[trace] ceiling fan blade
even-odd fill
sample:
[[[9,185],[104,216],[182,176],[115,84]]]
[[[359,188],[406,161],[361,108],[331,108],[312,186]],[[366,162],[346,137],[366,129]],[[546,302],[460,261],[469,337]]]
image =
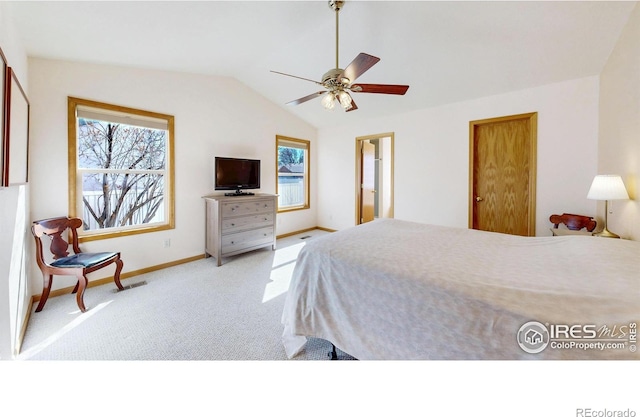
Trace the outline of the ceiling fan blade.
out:
[[[367,53],[360,53],[344,70],[342,74],[339,78],[348,78],[350,83],[352,83],[360,76],[378,62],[380,61],[380,58],[366,54]]]
[[[378,84],[358,84],[350,86],[350,90],[353,92],[362,93],[374,93],[385,94],[404,95],[407,91],[409,87],[408,85],[400,85]]]
[[[358,107],[353,99],[352,98],[351,105],[352,107],[345,111],[347,112],[354,111],[352,110],[357,110],[358,108]]]
[[[307,81],[309,81],[319,85],[323,85],[322,83],[317,81],[301,77],[284,73],[276,71],[271,70],[270,72],[282,75],[300,79]]]
[[[320,96],[326,93],[328,91],[319,91],[314,93],[313,93],[304,97],[286,103],[286,105],[298,105],[307,101],[311,100]]]

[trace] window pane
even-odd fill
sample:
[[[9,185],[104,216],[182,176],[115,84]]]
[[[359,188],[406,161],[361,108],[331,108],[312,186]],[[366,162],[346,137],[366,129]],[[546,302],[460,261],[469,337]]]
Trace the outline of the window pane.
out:
[[[305,183],[304,179],[305,171],[305,150],[298,147],[278,146],[278,204],[280,208],[286,208],[304,206],[306,202],[305,193]]]
[[[304,156],[305,152],[304,149],[290,147],[284,146],[278,146],[278,162],[279,172],[283,172],[280,168],[284,167],[290,172],[304,172]]]
[[[122,174],[100,173],[87,173],[82,176],[83,217],[85,230],[92,230],[117,227],[140,225],[165,221],[164,198],[164,175],[158,174]]]
[[[160,170],[165,169],[166,157],[167,131],[86,119],[78,118],[78,168],[131,169]]]
[[[305,203],[305,186],[304,177],[299,175],[291,176],[278,175],[278,201],[279,207],[284,208],[288,207],[303,206]]]

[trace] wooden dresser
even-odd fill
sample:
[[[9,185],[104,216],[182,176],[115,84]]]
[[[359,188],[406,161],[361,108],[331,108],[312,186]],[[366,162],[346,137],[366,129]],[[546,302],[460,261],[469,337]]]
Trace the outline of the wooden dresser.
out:
[[[204,196],[206,207],[206,233],[205,254],[216,258],[218,267],[222,264],[222,257],[231,256],[270,246],[275,250],[276,244],[276,235],[275,231],[276,217],[277,195],[267,194],[258,194],[250,196],[236,196],[230,197],[222,195],[212,195]]]

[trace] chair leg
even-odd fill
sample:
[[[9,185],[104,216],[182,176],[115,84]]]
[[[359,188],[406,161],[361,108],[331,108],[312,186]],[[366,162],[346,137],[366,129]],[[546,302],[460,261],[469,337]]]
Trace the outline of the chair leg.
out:
[[[38,305],[36,309],[36,312],[40,312],[43,308],[49,296],[52,284],[52,281],[53,275],[49,274],[47,280],[47,274],[43,274],[43,291]]]
[[[78,282],[76,285],[77,291],[76,296],[76,300],[79,308],[82,313],[86,312],[86,310],[83,299],[84,292],[88,282],[88,280],[85,275],[82,275],[78,276]]]
[[[114,274],[114,281],[119,290],[124,290],[124,288],[121,283],[120,280],[120,275],[121,271],[123,268],[123,262],[121,259],[117,259],[119,260],[116,260],[116,270]]]

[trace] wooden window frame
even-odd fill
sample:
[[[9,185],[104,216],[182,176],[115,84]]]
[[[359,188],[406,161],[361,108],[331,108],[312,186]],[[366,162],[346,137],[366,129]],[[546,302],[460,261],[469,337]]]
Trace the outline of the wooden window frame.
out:
[[[69,216],[83,218],[81,203],[82,205],[81,175],[78,175],[78,151],[77,112],[78,106],[94,108],[99,110],[122,113],[127,113],[132,115],[164,120],[167,124],[168,140],[166,152],[165,187],[164,191],[165,207],[165,222],[95,230],[81,234],[78,238],[79,242],[96,240],[161,231],[175,228],[175,201],[174,146],[174,116],[132,108],[73,97],[68,97],[68,162]]]
[[[305,189],[304,203],[300,205],[284,207],[280,207],[279,198],[277,212],[280,213],[308,209],[310,208],[310,174],[311,142],[308,140],[289,137],[280,135],[276,135],[275,157],[276,173],[276,194],[280,195],[279,184],[279,155],[278,148],[281,146],[288,146],[285,144],[296,144],[305,151],[305,157],[304,164],[305,170],[303,175],[304,177],[304,191]]]

